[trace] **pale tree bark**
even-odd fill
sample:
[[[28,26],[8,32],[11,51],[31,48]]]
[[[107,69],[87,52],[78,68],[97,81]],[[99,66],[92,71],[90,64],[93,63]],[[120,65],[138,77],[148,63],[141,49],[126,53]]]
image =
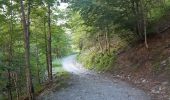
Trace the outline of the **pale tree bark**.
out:
[[[48,75],[49,81],[52,81],[53,80],[52,73],[52,61],[51,48],[51,10],[50,3],[48,3],[48,57],[49,71],[49,77]]]
[[[149,48],[147,40],[147,36],[146,23],[146,18],[144,18],[144,30],[145,42],[145,47],[148,48]]]
[[[146,24],[146,20],[147,12],[144,6],[144,2],[145,4],[144,0],[140,0],[141,10],[141,18],[142,16],[141,20],[143,21],[143,25],[142,29],[143,27],[143,32],[145,41],[144,44],[145,42],[145,47],[148,48],[149,48],[147,40],[147,32],[146,27],[147,29]]]
[[[45,47],[46,61],[47,66],[46,64],[48,76],[50,76],[49,67],[49,65],[48,58],[49,60],[48,55],[48,49],[47,38],[46,25],[46,17],[44,17],[44,35]]]
[[[30,24],[29,20],[30,16],[29,18],[30,12],[30,0],[27,2],[29,2],[28,5],[28,11],[27,20],[26,17],[24,7],[23,0],[20,0],[21,11],[22,15],[22,21],[24,34],[24,38],[25,54],[25,64],[26,80],[27,88],[27,92],[29,99],[30,100],[34,100],[34,90],[33,86],[31,73],[30,66],[30,35],[29,28]]]
[[[100,39],[100,33],[98,33],[98,38],[97,36],[98,40],[98,41],[100,49],[102,52],[103,54],[103,49]]]

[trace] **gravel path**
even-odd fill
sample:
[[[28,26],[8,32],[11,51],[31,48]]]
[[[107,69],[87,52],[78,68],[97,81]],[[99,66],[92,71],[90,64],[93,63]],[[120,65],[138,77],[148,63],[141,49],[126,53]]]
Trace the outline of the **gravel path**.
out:
[[[71,84],[69,87],[62,89],[59,91],[54,92],[50,92],[50,94],[45,96],[41,96],[40,100],[151,100],[149,96],[141,90],[137,89],[126,83],[116,79],[115,80],[111,80],[108,78],[102,75],[100,75],[82,68],[82,66],[75,61],[75,55],[71,56],[70,56],[63,59],[62,62],[64,69],[71,73],[72,73],[71,80],[69,84]]]

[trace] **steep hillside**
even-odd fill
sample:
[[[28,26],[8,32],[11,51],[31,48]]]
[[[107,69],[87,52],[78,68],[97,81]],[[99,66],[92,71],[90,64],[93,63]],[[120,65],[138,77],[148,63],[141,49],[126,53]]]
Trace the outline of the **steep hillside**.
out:
[[[149,92],[154,96],[152,97],[158,98],[155,100],[170,100],[167,98],[170,98],[170,90],[169,86],[170,80],[170,30],[167,30],[167,31],[161,34],[155,35],[154,37],[150,38],[148,42],[149,44],[149,49],[146,49],[143,43],[141,43],[133,47],[130,47],[127,49],[118,53],[118,58],[111,72],[112,73],[118,77],[122,79],[128,80],[128,81],[133,83],[141,87]]]

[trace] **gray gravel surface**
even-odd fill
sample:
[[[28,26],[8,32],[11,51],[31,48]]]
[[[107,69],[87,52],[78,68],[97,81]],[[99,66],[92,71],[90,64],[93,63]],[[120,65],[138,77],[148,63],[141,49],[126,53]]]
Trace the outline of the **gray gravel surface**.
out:
[[[55,92],[49,91],[48,95],[43,93],[39,98],[39,100],[151,100],[149,95],[148,95],[143,91],[132,86],[126,83],[116,79],[114,80],[109,80],[111,79],[103,75],[100,75],[94,72],[89,71],[85,69],[80,65],[82,64],[77,63],[75,59],[75,55],[64,58],[62,61],[63,66],[65,70],[71,73],[71,78],[68,87]]]

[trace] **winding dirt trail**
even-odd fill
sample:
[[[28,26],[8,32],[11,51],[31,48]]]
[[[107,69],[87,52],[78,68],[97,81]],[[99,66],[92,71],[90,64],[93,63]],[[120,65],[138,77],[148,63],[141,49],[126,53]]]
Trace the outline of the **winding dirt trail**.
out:
[[[52,92],[47,96],[43,96],[42,95],[41,100],[151,100],[150,96],[149,96],[144,92],[143,91],[133,87],[130,85],[126,83],[116,79],[115,80],[111,80],[107,77],[87,70],[82,67],[81,64],[77,63],[75,59],[77,57],[74,55],[67,57],[62,60],[63,68],[67,71],[71,73],[72,73],[71,80],[69,84],[71,84],[70,86],[59,91],[53,92]]]

